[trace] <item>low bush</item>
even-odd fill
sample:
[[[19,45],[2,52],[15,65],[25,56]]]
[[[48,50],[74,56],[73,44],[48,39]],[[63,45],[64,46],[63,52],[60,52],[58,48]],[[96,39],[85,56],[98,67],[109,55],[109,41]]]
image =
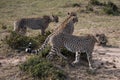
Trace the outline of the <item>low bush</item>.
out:
[[[106,2],[103,3],[98,0],[90,0],[88,3],[87,7],[86,5],[86,10],[88,11],[92,11],[99,13],[101,12],[109,15],[113,15],[117,16],[120,15],[120,13],[119,9],[117,5],[110,1]],[[100,8],[98,10],[94,7],[96,7],[96,6]],[[102,6],[102,7],[101,8],[101,6]],[[95,8],[95,11],[94,10]]]
[[[15,32],[11,32],[9,36],[7,37],[6,37],[5,41],[11,48],[15,49],[19,49],[24,50],[27,46],[28,48],[28,44],[31,42],[32,43],[31,48],[33,49],[37,48],[43,43],[46,38],[51,32],[49,31],[47,32],[46,33],[44,36],[40,35],[33,37],[21,36],[23,35],[18,34]]]
[[[60,58],[58,58],[57,54],[54,59],[55,60],[49,61],[47,60],[46,57],[48,54],[50,50],[50,47],[48,47],[46,48],[36,56],[37,55],[35,55],[31,57],[25,62],[19,66],[21,71],[25,72],[30,75],[36,79],[37,78],[39,80],[39,79],[42,80],[66,80],[67,77],[66,76],[64,72],[64,71],[59,68],[55,67],[55,65],[61,65],[59,66],[64,67],[67,63],[67,61],[63,60],[61,62]],[[61,52],[62,54],[67,57],[70,62],[74,60],[75,58],[75,53],[73,53],[69,51],[64,48],[61,50]],[[86,59],[87,58],[85,54],[83,54],[82,56],[81,54],[81,59],[85,58],[83,59]]]
[[[86,11],[92,11],[90,12],[94,11],[93,6],[89,4],[89,5],[86,6]]]
[[[67,3],[63,6],[64,8],[71,7],[80,7],[82,5],[79,3]]]
[[[44,58],[43,58],[39,56],[33,56],[30,58],[25,62],[19,66],[21,68],[19,69],[27,73],[35,78],[37,78],[41,80],[66,80],[66,77],[63,71],[54,66],[54,64],[53,64]]]
[[[112,15],[120,15],[120,11],[118,9],[117,5],[110,1],[107,3],[106,2],[106,6],[105,4],[103,11],[107,14]]]
[[[97,0],[90,0],[89,3],[89,4],[94,5],[102,6],[105,5]]]
[[[80,7],[81,4],[79,3],[74,3],[73,2],[72,7]]]
[[[7,26],[5,24],[1,24],[2,28],[1,26],[2,29],[7,29]]]
[[[12,48],[17,49],[22,49],[28,46],[29,42],[32,42],[33,43],[31,47],[33,48],[38,46],[38,45],[37,41],[32,38],[25,36],[21,36],[23,35],[18,34],[15,32],[11,32],[10,36],[6,37],[6,40],[5,40],[8,45]]]

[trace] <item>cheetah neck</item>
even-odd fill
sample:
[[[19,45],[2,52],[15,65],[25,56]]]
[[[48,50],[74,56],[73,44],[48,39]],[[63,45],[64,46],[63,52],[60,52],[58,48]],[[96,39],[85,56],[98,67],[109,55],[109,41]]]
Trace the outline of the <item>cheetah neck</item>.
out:
[[[66,25],[71,21],[72,17],[73,16],[70,16],[64,20],[61,24],[61,25],[56,28],[51,35],[61,32],[65,27],[68,27]]]

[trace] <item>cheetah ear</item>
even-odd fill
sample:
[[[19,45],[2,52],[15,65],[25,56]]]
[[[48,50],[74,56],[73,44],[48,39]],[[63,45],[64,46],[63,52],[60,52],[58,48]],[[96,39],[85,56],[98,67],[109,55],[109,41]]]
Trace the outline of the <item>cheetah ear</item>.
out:
[[[54,21],[55,17],[56,16],[52,14],[51,16],[51,20]]]

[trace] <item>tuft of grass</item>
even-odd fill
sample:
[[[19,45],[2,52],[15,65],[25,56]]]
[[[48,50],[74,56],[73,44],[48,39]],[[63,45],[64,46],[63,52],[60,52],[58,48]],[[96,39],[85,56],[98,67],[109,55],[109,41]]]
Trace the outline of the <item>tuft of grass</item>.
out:
[[[86,10],[89,11],[93,11],[96,6],[100,6],[99,7],[103,13],[104,12],[105,14],[112,15],[116,15],[114,16],[120,15],[120,13],[119,9],[117,5],[110,1],[106,2],[103,3],[98,0],[90,0],[88,3],[87,7],[86,5]],[[100,10],[96,11],[94,12],[100,13]]]
[[[103,9],[103,10],[106,14],[113,15],[120,15],[120,11],[118,9],[117,5],[110,1],[107,3],[106,4]]]
[[[90,0],[89,3],[89,4],[94,5],[102,6],[105,5],[97,0]]]
[[[48,54],[50,50],[50,47],[45,48],[41,53],[40,51],[39,55],[40,57],[45,58],[46,58],[46,57]]]
[[[79,3],[74,3],[73,2],[72,7],[80,7],[82,5]]]
[[[37,78],[41,80],[66,80],[66,77],[63,71],[54,66],[53,64],[44,58],[37,56],[33,56],[31,57],[25,62],[19,66],[20,70],[21,70],[25,72],[32,76],[32,77]]]
[[[86,7],[86,11],[90,11],[93,12],[94,10],[92,5],[88,4]]]
[[[80,7],[82,5],[79,3],[67,3],[63,6],[64,8],[71,7]]]
[[[1,28],[5,30],[6,28],[7,30],[7,26],[5,24],[1,24]]]

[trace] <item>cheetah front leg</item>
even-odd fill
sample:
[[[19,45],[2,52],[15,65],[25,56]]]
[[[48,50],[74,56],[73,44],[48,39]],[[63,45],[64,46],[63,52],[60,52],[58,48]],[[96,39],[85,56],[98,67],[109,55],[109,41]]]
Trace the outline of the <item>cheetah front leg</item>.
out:
[[[90,71],[91,70],[93,70],[92,63],[92,58],[91,60],[90,56],[91,58],[90,53],[86,52],[88,61]]]
[[[76,52],[75,61],[72,62],[73,65],[78,64],[80,59],[80,54],[82,53]]]

